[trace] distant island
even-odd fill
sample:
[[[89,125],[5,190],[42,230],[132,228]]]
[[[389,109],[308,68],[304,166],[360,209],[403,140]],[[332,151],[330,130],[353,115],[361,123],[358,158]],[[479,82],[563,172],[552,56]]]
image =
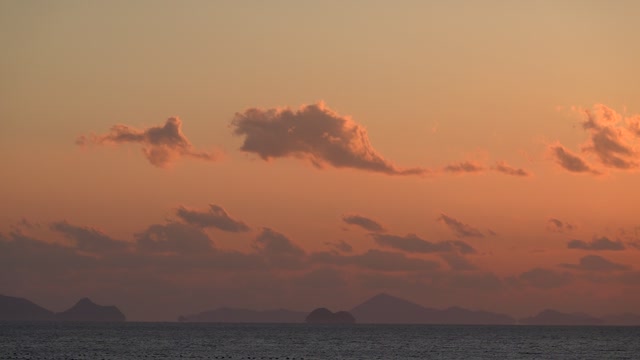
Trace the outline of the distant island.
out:
[[[55,313],[40,306],[26,299],[8,296],[0,295],[0,321],[67,321],[90,322],[122,322],[127,320],[125,316],[116,306],[103,306],[95,304],[89,298],[84,298],[78,301],[74,306],[67,310],[59,313]]]
[[[381,293],[356,306],[346,313],[354,318],[354,322],[368,324],[442,324],[471,325],[622,325],[640,325],[640,315],[630,314],[609,315],[601,319],[584,314],[568,314],[553,310],[546,310],[530,318],[517,319],[505,314],[454,307],[443,309],[428,308],[398,297]],[[220,308],[218,309],[179,317],[180,322],[247,323],[329,323],[334,320],[335,313],[323,308],[316,309],[310,313],[282,309],[260,311],[232,308]]]
[[[329,310],[325,308],[319,308],[314,310],[305,318],[305,322],[311,324],[354,324],[356,320],[349,312],[343,311],[339,311],[334,313]]]

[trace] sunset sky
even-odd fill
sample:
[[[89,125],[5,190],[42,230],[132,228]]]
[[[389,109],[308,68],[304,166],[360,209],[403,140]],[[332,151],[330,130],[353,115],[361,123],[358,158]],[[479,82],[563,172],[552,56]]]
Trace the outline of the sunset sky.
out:
[[[0,1],[0,119],[0,294],[27,298],[58,312],[86,296],[100,304],[117,304],[130,320],[175,320],[177,316],[225,306],[262,309],[310,310],[321,305],[334,310],[349,309],[381,291],[433,308],[456,306],[502,312],[521,318],[547,308],[603,314],[640,311],[640,215],[640,2],[630,1],[49,1]]]

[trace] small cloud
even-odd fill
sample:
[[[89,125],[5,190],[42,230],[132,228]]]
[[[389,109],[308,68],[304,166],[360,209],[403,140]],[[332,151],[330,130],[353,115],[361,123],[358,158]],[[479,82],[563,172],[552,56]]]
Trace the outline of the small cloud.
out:
[[[445,172],[456,173],[480,173],[485,171],[484,167],[472,161],[464,161],[456,163],[450,164],[444,167],[443,169]]]
[[[522,177],[526,177],[531,176],[531,173],[521,168],[515,168],[509,165],[504,161],[498,161],[494,167],[492,169],[495,171],[503,173],[508,175]]]
[[[218,158],[215,154],[206,152],[196,151],[190,142],[182,132],[182,121],[177,117],[172,117],[167,120],[163,126],[156,126],[141,130],[122,124],[114,125],[107,134],[99,135],[92,134],[88,136],[82,135],[76,140],[76,144],[80,146],[84,146],[88,144],[109,144],[138,143],[143,146],[142,150],[149,162],[153,165],[159,167],[166,167],[178,158],[183,157],[188,157],[208,161],[214,161]]]
[[[361,254],[347,255],[341,255],[328,252],[318,252],[310,254],[310,260],[317,263],[340,266],[353,266],[371,270],[387,272],[420,271],[432,271],[439,268],[439,263],[434,261],[408,257],[401,253],[371,249],[366,252]]]
[[[477,251],[471,246],[463,241],[451,241],[431,242],[424,240],[413,234],[409,234],[405,236],[390,235],[373,233],[371,235],[375,242],[382,246],[389,247],[396,249],[414,253],[427,253],[450,252],[455,252],[463,254],[473,254]]]
[[[305,105],[296,110],[288,108],[275,108],[265,109],[251,108],[236,114],[231,124],[234,135],[245,136],[241,151],[258,154],[264,161],[276,158],[293,157],[306,160],[319,169],[328,165],[337,168],[350,168],[393,175],[426,175],[429,171],[423,168],[400,168],[386,159],[373,148],[365,128],[347,116],[341,115],[327,107],[324,103],[320,102],[315,104]]]
[[[194,210],[181,206],[176,210],[176,214],[180,219],[189,224],[203,228],[212,227],[229,232],[246,232],[250,230],[249,226],[239,220],[234,219],[221,207],[217,205],[211,204],[208,210]]]
[[[576,173],[582,173],[601,174],[597,171],[583,159],[579,156],[573,153],[567,149],[563,146],[558,144],[550,146],[549,148],[558,165],[568,171]]]
[[[80,250],[96,253],[105,253],[122,251],[130,245],[126,242],[113,239],[99,230],[89,227],[74,226],[65,221],[51,223],[50,229],[59,232],[69,239],[75,242],[75,247]]]
[[[578,264],[560,264],[560,266],[565,268],[586,271],[601,272],[605,272],[627,270],[631,269],[631,267],[627,265],[616,263],[597,255],[588,255],[581,258]]]
[[[340,240],[336,242],[325,242],[325,245],[331,246],[331,247],[340,252],[346,253],[350,253],[353,251],[353,247],[348,243],[343,240]]]
[[[625,250],[625,245],[620,241],[613,241],[604,236],[600,238],[594,238],[591,242],[587,242],[580,240],[572,240],[568,242],[568,248],[571,249],[591,250],[596,251],[603,251],[607,250],[614,251],[618,251]]]
[[[190,225],[176,222],[171,222],[167,224],[154,224],[150,226],[144,231],[135,235],[138,250],[144,253],[197,254],[213,252],[213,243],[207,234],[203,232],[200,228]]]
[[[543,289],[558,288],[568,284],[571,280],[570,274],[542,268],[535,268],[519,274],[518,280],[530,286]]]
[[[442,214],[437,220],[445,225],[459,237],[484,237],[484,235],[477,229],[467,224],[465,224],[455,219],[444,214]]]
[[[353,214],[355,215],[343,215],[342,220],[346,223],[350,225],[355,225],[360,227],[368,231],[379,233],[380,232],[384,232],[387,230],[380,223],[370,218],[364,216]]]
[[[445,253],[441,254],[441,258],[447,263],[452,270],[461,271],[467,271],[478,270],[477,266],[472,263],[465,257],[455,253]]]
[[[575,228],[575,226],[567,222],[565,222],[556,218],[549,218],[547,222],[547,230],[551,232],[556,232],[560,233],[573,231]]]

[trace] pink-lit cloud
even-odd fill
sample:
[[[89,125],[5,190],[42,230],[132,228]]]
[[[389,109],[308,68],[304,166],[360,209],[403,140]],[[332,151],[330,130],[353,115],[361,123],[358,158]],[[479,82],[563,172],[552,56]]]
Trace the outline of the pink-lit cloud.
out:
[[[508,175],[520,177],[525,177],[532,176],[530,172],[524,169],[520,168],[516,168],[511,166],[504,161],[498,161],[494,167],[492,167],[492,170]]]
[[[151,164],[158,167],[165,167],[181,157],[187,157],[207,161],[216,161],[219,156],[211,152],[197,151],[182,131],[182,121],[177,117],[171,117],[161,126],[155,126],[144,129],[137,129],[127,125],[119,124],[113,126],[108,133],[100,135],[94,134],[81,136],[76,140],[76,144],[82,146],[89,144],[112,144],[135,143],[141,144],[144,155]]]
[[[429,171],[423,168],[401,168],[386,159],[373,148],[365,128],[347,116],[340,115],[321,102],[315,104],[305,105],[298,109],[284,108],[275,108],[265,109],[251,108],[236,114],[231,123],[235,135],[245,137],[240,149],[245,152],[254,153],[266,160],[288,157],[293,157],[306,160],[318,168],[329,166],[337,168],[351,168],[393,175],[426,175]]]
[[[460,162],[454,163],[448,165],[443,168],[443,171],[451,173],[481,173],[486,170],[483,166],[473,161],[464,161]]]
[[[346,224],[353,225],[360,227],[365,230],[378,233],[386,231],[385,227],[377,221],[367,217],[361,215],[353,214],[349,214],[347,215],[343,215],[342,219]]]
[[[207,210],[190,209],[181,205],[176,211],[176,215],[183,221],[192,225],[204,228],[208,228],[210,227],[229,232],[246,232],[250,230],[249,226],[242,221],[232,218],[222,206],[211,204]]]
[[[591,157],[606,169],[621,170],[636,170],[640,164],[640,153],[637,148],[640,138],[640,115],[626,116],[603,104],[595,104],[591,109],[573,108],[581,118],[580,123],[583,129],[587,132],[588,138],[579,150],[586,156]],[[560,144],[549,146],[559,165],[569,171],[596,174],[600,172],[596,170],[582,157],[568,150]]]
[[[463,223],[460,221],[444,214],[441,214],[436,220],[442,223],[453,232],[456,236],[461,237],[484,237],[484,235],[477,229],[468,224]]]

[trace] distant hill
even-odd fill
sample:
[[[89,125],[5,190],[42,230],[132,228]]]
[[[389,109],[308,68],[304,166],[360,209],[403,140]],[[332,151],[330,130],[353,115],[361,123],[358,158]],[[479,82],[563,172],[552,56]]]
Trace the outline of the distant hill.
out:
[[[350,312],[357,319],[359,323],[384,323],[407,324],[485,324],[489,325],[496,324],[515,324],[515,319],[507,315],[482,311],[475,311],[457,307],[453,307],[443,310],[424,307],[406,300],[382,293],[377,295],[372,298],[353,308]]]
[[[226,323],[302,323],[308,313],[287,310],[283,309],[260,311],[231,308],[221,308],[213,310],[179,317],[177,321],[186,322],[203,322]]]
[[[305,318],[305,322],[311,324],[353,324],[357,321],[349,312],[343,311],[339,311],[334,313],[329,310],[325,308],[319,308],[314,310]]]
[[[8,296],[0,295],[0,320],[5,321],[46,321],[54,319],[54,313],[46,309],[41,307],[26,299]]]
[[[87,298],[83,298],[76,303],[73,307],[65,311],[55,315],[56,320],[65,321],[78,321],[101,322],[122,322],[126,320],[125,316],[116,306],[105,306],[97,305]]]
[[[564,313],[550,309],[542,311],[534,316],[519,320],[521,324],[530,325],[571,325],[575,326],[580,325],[604,325],[604,320],[590,316],[591,315],[580,313]]]

